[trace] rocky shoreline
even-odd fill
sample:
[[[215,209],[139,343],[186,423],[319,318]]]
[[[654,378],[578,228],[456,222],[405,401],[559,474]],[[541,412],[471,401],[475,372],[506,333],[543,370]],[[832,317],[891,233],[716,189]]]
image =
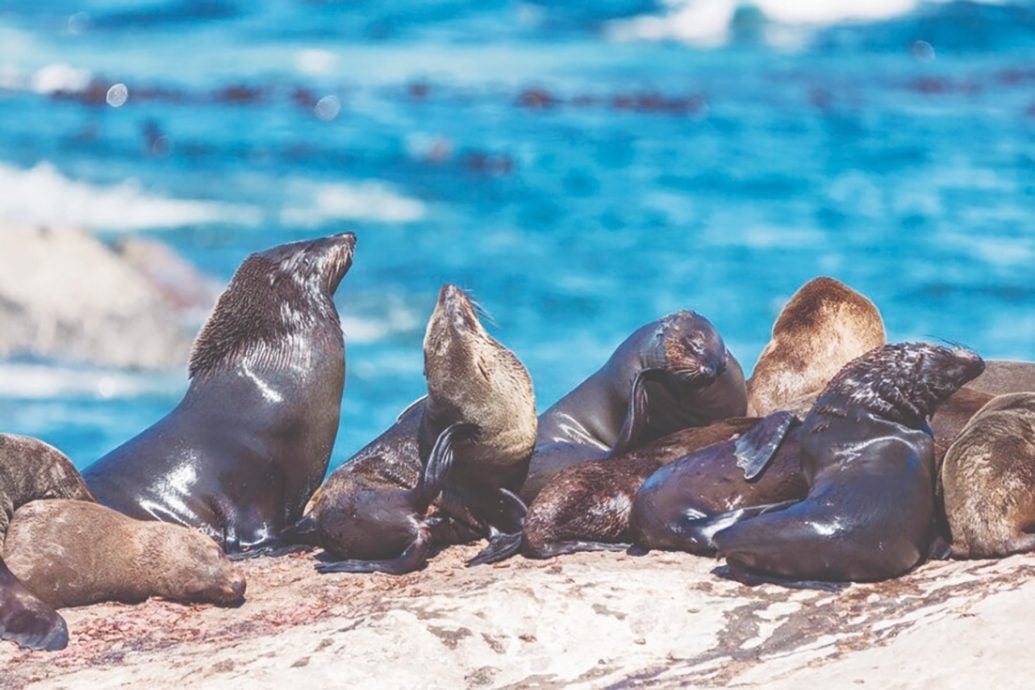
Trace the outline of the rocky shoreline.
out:
[[[1027,648],[1028,621],[1035,612],[1035,553],[994,561],[932,561],[903,578],[874,584],[854,584],[839,593],[765,586],[750,588],[711,574],[719,562],[679,553],[656,552],[640,557],[609,553],[584,553],[546,561],[514,559],[494,567],[463,568],[477,546],[459,546],[440,553],[424,571],[400,577],[384,575],[317,575],[308,552],[243,562],[249,580],[248,601],[241,608],[188,607],[152,600],[140,605],[105,604],[64,610],[72,634],[69,648],[59,653],[26,652],[9,645],[0,646],[0,688],[152,687],[252,687],[291,683],[393,687],[739,687],[794,688],[814,686],[899,688],[1025,686],[1035,667]]]

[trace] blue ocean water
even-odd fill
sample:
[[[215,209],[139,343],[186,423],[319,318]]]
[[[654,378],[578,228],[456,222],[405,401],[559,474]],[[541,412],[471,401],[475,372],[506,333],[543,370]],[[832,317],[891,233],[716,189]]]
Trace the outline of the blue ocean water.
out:
[[[595,369],[630,331],[675,309],[692,308],[711,318],[746,368],[753,365],[781,304],[811,276],[832,275],[867,294],[882,309],[891,339],[946,338],[973,346],[988,357],[1035,358],[1035,2],[854,2],[863,18],[781,15],[772,0],[752,6],[730,0],[714,27],[695,14],[695,0],[680,5],[636,0],[585,3],[280,0],[87,0],[73,3],[6,0],[0,10],[0,217],[46,222],[57,212],[111,240],[128,231],[161,238],[206,271],[226,280],[246,254],[278,243],[351,229],[359,235],[356,260],[337,297],[348,341],[348,376],[334,463],[340,462],[387,426],[423,390],[421,338],[439,286],[447,280],[468,288],[494,317],[493,333],[519,355],[532,373],[542,410]],[[186,373],[159,376],[43,365],[25,382],[25,367],[2,368],[0,419],[4,430],[39,436],[63,448],[81,467],[157,420],[178,401]],[[85,188],[88,200],[67,209],[62,199]],[[5,201],[14,181],[23,192]]]

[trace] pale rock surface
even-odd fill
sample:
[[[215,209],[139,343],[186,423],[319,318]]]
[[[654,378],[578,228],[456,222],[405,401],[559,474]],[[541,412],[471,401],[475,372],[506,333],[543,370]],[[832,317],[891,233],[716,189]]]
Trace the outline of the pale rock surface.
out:
[[[0,688],[164,687],[217,688],[296,687],[369,687],[492,688],[717,687],[765,688],[844,687],[914,688],[1029,687],[1035,668],[1030,648],[1031,621],[1035,618],[1035,554],[994,561],[945,561],[929,563],[906,577],[883,583],[853,585],[839,593],[787,589],[771,585],[749,588],[713,575],[718,562],[683,554],[653,553],[641,558],[611,553],[578,554],[549,561],[512,560],[495,567],[463,568],[478,547],[464,545],[439,554],[425,571],[401,577],[382,575],[317,575],[312,553],[245,561],[249,599],[242,608],[185,607],[153,600],[137,606],[106,604],[64,611],[72,634],[69,649],[56,653],[26,652],[0,642]]]
[[[169,369],[183,367],[189,354],[198,309],[207,310],[214,302],[217,292],[212,283],[159,243],[133,239],[123,256],[83,230],[52,229],[0,224],[4,250],[0,258],[0,358],[26,355],[103,366],[148,369]]]

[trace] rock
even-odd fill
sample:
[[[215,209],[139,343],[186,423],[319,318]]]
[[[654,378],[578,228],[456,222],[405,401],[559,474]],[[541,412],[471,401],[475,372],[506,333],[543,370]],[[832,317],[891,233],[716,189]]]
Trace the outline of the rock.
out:
[[[184,368],[189,353],[195,324],[189,323],[198,309],[208,309],[215,300],[215,290],[201,287],[209,282],[166,248],[155,248],[152,243],[134,243],[121,255],[88,233],[80,230],[0,226],[5,245],[0,260],[0,357],[29,356],[106,366],[145,369]],[[170,283],[179,283],[188,287],[172,289]]]
[[[248,600],[241,608],[185,607],[155,600],[136,606],[105,604],[64,610],[73,637],[67,650],[56,653],[31,653],[0,643],[0,687],[164,687],[187,683],[190,687],[283,686],[483,687],[801,687],[935,687],[1023,687],[1035,670],[1035,659],[1026,649],[1035,600],[1035,553],[994,561],[945,561],[929,563],[903,578],[881,583],[852,585],[840,593],[787,589],[772,585],[750,588],[710,573],[720,562],[686,554],[653,552],[640,558],[611,553],[580,553],[545,562],[514,558],[499,567],[463,568],[479,546],[459,546],[438,553],[426,570],[400,577],[384,575],[317,575],[311,553],[240,562],[249,582]]]

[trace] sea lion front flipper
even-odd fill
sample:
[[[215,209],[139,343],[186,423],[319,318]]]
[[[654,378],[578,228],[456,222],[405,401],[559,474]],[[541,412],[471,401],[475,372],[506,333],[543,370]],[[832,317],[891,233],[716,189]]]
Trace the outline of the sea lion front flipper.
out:
[[[618,438],[611,452],[612,458],[635,447],[640,437],[649,424],[647,397],[647,392],[644,386],[655,374],[654,370],[640,370],[634,378],[626,413]]]
[[[316,564],[315,569],[321,573],[369,573],[380,572],[396,575],[401,575],[422,569],[426,566],[432,543],[430,526],[425,521],[418,529],[418,535],[398,558],[386,560],[369,560],[349,559],[340,561]]]
[[[12,641],[24,648],[52,651],[64,649],[68,643],[68,629],[64,619],[53,609],[30,592],[0,560],[0,639]]]
[[[673,530],[672,538],[682,542],[679,546],[682,550],[699,555],[715,555],[718,550],[713,537],[719,532],[739,522],[788,507],[798,501],[791,500],[777,503],[744,507],[712,515],[705,515],[691,508],[685,512],[676,529]]]
[[[417,507],[420,513],[426,512],[428,507],[440,493],[454,459],[454,445],[460,441],[471,438],[479,432],[476,424],[458,422],[448,426],[438,436],[428,458],[415,490],[417,494]]]
[[[797,420],[793,412],[781,411],[768,415],[735,441],[735,455],[737,459],[737,466],[742,469],[746,480],[751,481],[759,477],[771,461],[787,433]]]
[[[503,532],[490,525],[490,531],[489,544],[473,558],[467,562],[467,566],[473,566],[501,561],[515,554],[520,550],[523,539],[523,523],[528,510],[525,504],[517,495],[502,487],[499,491],[501,512],[510,520],[511,525],[515,527],[515,531]]]

